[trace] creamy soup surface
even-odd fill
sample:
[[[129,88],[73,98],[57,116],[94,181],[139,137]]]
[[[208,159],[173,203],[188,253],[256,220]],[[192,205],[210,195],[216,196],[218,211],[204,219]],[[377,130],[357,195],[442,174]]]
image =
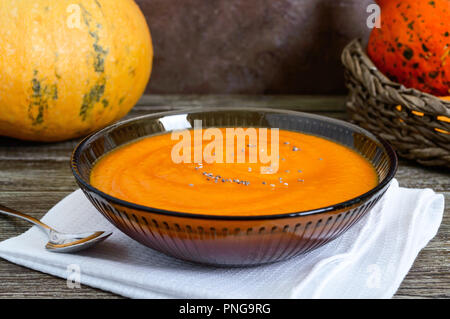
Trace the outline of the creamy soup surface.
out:
[[[222,164],[217,162],[207,163],[218,156],[219,151],[209,146],[211,142],[203,140],[202,145],[194,141],[193,129],[189,132],[191,136],[191,160],[194,160],[194,148],[203,152],[203,163],[175,163],[172,154],[175,145],[180,145],[180,140],[173,140],[171,133],[143,138],[116,149],[102,157],[93,168],[90,181],[93,186],[107,194],[126,201],[150,207],[179,212],[220,215],[264,215],[304,211],[333,205],[356,197],[368,191],[377,185],[378,179],[374,168],[366,159],[347,147],[320,137],[279,129],[279,141],[275,144],[270,137],[270,131],[267,139],[259,139],[257,144],[251,144],[247,138],[243,148],[239,146],[234,136],[228,136],[224,129],[220,129],[224,135]],[[277,161],[262,163],[258,156],[256,163],[249,163],[251,154],[270,153],[278,145],[278,154]],[[239,151],[245,155],[245,163],[237,163]],[[185,155],[181,151],[175,154]],[[232,157],[235,163],[229,162]],[[234,141],[234,148],[230,147]]]

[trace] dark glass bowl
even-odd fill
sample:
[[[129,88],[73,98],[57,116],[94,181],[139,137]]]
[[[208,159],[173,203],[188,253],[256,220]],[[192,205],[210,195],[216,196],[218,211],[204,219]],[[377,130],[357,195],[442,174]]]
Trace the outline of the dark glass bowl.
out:
[[[312,250],[332,240],[346,231],[371,209],[384,194],[394,176],[397,169],[397,157],[390,145],[360,127],[338,120],[310,114],[283,110],[242,108],[196,108],[194,109],[153,114],[114,124],[84,139],[74,150],[71,162],[72,170],[78,184],[92,203],[107,219],[128,236],[153,249],[181,259],[207,264],[236,266],[260,264],[284,260]],[[104,154],[124,144],[142,137],[172,131],[176,129],[191,128],[197,119],[202,121],[202,127],[253,127],[276,128],[307,133],[326,138],[347,146],[359,153],[372,163],[378,175],[379,184],[368,192],[356,198],[334,205],[313,210],[273,215],[249,216],[221,216],[168,211],[139,205],[115,198],[96,189],[89,183],[91,170],[96,161]]]

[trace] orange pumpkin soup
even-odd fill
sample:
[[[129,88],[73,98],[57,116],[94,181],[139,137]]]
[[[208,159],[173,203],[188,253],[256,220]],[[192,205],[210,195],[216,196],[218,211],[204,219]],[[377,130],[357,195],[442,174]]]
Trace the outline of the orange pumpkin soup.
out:
[[[147,137],[120,147],[105,155],[96,163],[91,174],[91,184],[103,192],[125,201],[156,208],[180,212],[219,215],[265,215],[296,212],[320,208],[339,203],[356,197],[368,191],[377,185],[378,179],[374,168],[365,158],[347,147],[320,137],[279,129],[279,138],[275,145],[268,133],[267,150],[259,145],[246,144],[240,148],[235,144],[231,150],[225,146],[233,144],[235,138],[225,134],[225,129],[220,129],[224,137],[223,158],[230,154],[234,161],[210,162],[175,163],[173,159],[173,149],[181,141],[173,139],[171,133]],[[257,152],[274,152],[274,146],[278,147],[277,163],[263,164],[259,161],[252,163],[248,160],[253,147],[257,147]],[[245,153],[247,161],[238,163],[237,157],[240,152]],[[205,152],[209,142],[203,141],[199,149]],[[260,169],[264,167],[276,167],[270,174]],[[193,154],[196,142],[191,141]],[[211,155],[215,155],[215,149],[210,147]],[[191,129],[190,136],[195,135]]]

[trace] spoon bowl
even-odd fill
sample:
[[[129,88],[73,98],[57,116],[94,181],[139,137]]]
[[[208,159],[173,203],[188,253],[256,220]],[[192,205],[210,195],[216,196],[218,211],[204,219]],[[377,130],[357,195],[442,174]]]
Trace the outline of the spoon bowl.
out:
[[[74,234],[69,234],[61,233],[54,231],[50,231],[49,241],[46,245],[45,248],[50,251],[54,252],[65,253],[76,252],[90,247],[104,240],[109,237],[113,233],[109,232],[99,231]]]
[[[27,221],[37,226],[47,234],[49,238],[49,240],[45,247],[48,251],[60,253],[68,253],[80,251],[91,247],[101,242],[111,235],[112,232],[97,231],[93,232],[88,232],[73,234],[63,233],[59,232],[35,218],[22,213],[7,207],[0,205],[0,214],[4,214],[10,216],[17,217]]]

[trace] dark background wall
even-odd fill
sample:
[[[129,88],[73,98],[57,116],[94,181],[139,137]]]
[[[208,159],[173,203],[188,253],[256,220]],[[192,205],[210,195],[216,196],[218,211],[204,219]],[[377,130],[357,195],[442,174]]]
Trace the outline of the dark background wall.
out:
[[[146,92],[153,93],[188,93],[205,94],[209,93],[286,94],[335,94],[345,92],[342,69],[340,63],[340,52],[351,39],[358,37],[367,38],[370,32],[365,23],[369,14],[365,10],[372,0],[136,0],[147,19],[152,34],[155,53],[153,73]]]

